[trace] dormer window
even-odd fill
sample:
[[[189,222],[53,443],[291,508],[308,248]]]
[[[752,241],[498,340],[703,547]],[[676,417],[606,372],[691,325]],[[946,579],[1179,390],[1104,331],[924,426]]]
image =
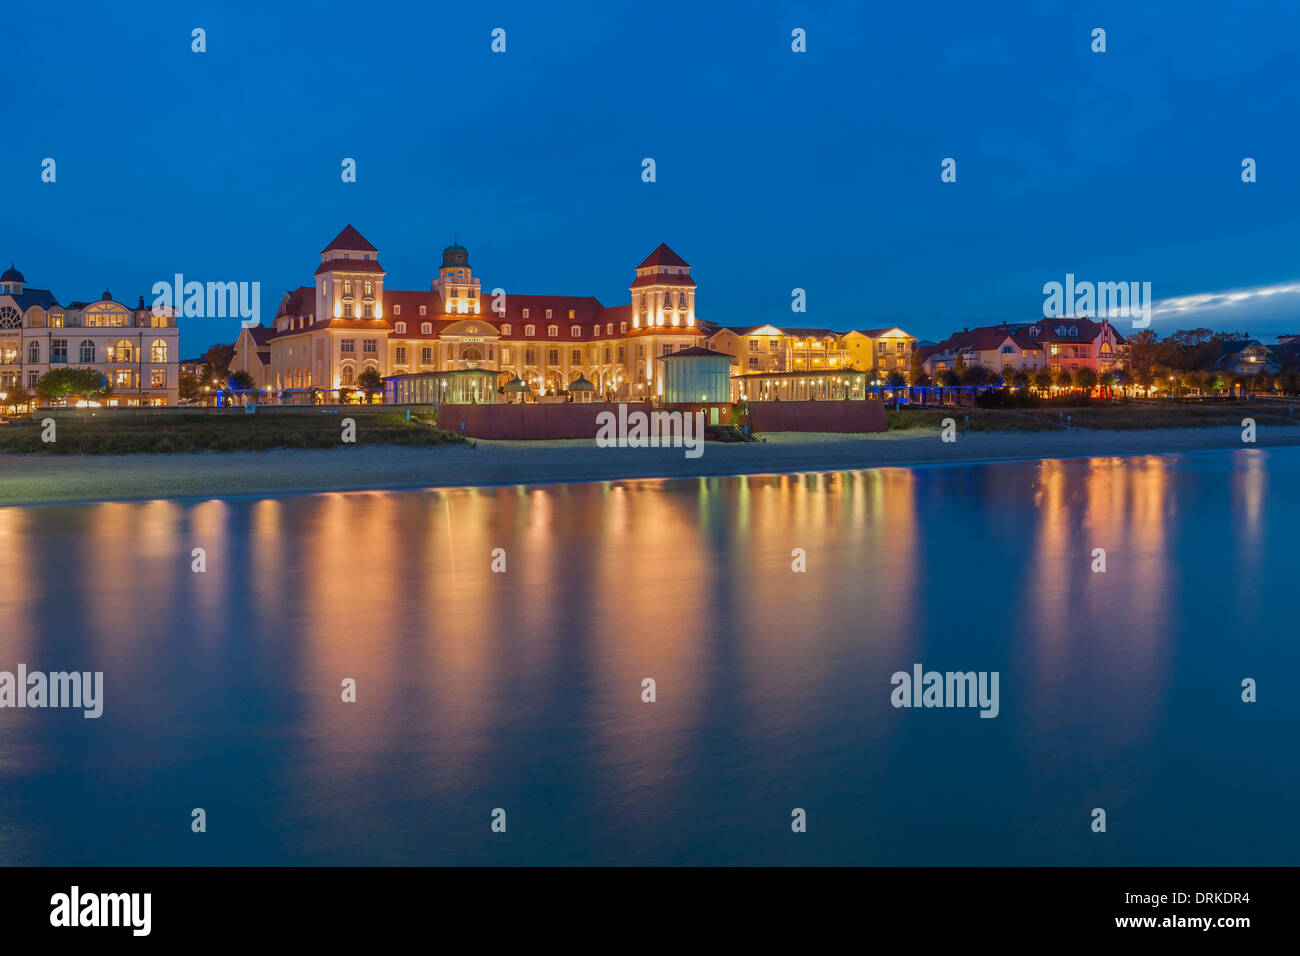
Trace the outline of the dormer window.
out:
[[[626,334],[628,330],[628,325],[626,321],[620,323],[620,334]]]
[[[571,336],[575,338],[580,337],[581,333],[580,326],[574,324],[571,328]]]
[[[1038,327],[1034,326],[1029,329],[1029,336],[1032,338],[1038,336],[1040,331]]]
[[[549,320],[553,317],[553,309],[545,309],[545,318]]]
[[[419,305],[419,313],[422,317],[427,314],[427,307],[424,305]]]
[[[401,335],[406,333],[406,323],[402,322],[397,322],[395,325],[395,333]]]
[[[569,308],[568,313],[568,318],[571,319],[575,318],[575,310]]]
[[[501,327],[501,334],[507,336],[511,334],[511,324],[503,324]]]
[[[400,303],[393,306],[393,312],[394,316],[400,315],[401,309]]]
[[[527,319],[530,317],[530,311],[527,307],[522,310],[522,318]],[[528,334],[532,334],[530,331]]]
[[[558,326],[553,324],[548,326],[548,336],[553,337],[558,337]]]
[[[535,336],[535,326],[531,324],[525,326],[525,336]]]
[[[612,335],[614,330],[614,326],[612,322],[611,323],[607,323],[606,332],[607,335]]]
[[[1070,337],[1077,337],[1078,333],[1078,326],[1074,327],[1070,327],[1069,332]]]
[[[426,322],[421,324],[421,334],[428,335],[432,333],[432,327],[431,323]]]

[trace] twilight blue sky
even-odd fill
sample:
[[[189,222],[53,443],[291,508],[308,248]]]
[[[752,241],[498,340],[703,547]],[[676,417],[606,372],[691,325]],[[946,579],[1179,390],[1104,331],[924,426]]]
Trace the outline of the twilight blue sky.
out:
[[[700,317],[722,323],[857,327],[898,324],[926,339],[985,321],[1030,321],[1042,314],[1042,283],[1065,278],[1151,281],[1156,299],[1300,282],[1300,117],[1295,66],[1300,11],[1282,2],[767,3],[747,3],[314,3],[294,13],[281,4],[149,2],[16,6],[6,12],[7,137],[0,159],[0,256],[64,301],[95,298],[105,287],[129,302],[175,272],[200,280],[261,281],[264,321],[287,289],[311,282],[320,249],[349,221],[379,248],[391,288],[427,288],[443,248],[457,230],[486,289],[595,296],[608,305],[626,302],[635,264],[663,240],[695,266]],[[1156,317],[1157,332],[1194,325],[1246,330],[1262,338],[1300,329],[1300,286],[1275,296],[1238,296],[1226,307]],[[236,335],[238,321],[190,320],[181,327],[186,355]],[[791,315],[790,290],[807,289],[808,313]],[[340,182],[342,157],[357,158],[358,183]],[[957,159],[958,183],[940,183],[940,160]],[[489,52],[492,28],[507,29],[507,54]],[[208,53],[190,52],[190,30],[207,29]],[[1241,159],[1257,159],[1259,182],[1241,183]],[[1092,27],[1107,29],[1107,53],[1090,52]],[[792,28],[807,30],[808,53],[790,52]],[[40,182],[41,159],[56,158],[58,182]],[[657,160],[658,182],[641,183],[641,158]]]

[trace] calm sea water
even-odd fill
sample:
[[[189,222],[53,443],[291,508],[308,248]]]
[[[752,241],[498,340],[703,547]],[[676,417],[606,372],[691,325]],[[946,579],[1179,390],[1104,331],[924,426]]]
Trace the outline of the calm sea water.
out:
[[[0,670],[103,670],[104,716],[88,721],[77,711],[0,709],[0,864],[774,863],[971,864],[1300,864],[1297,733],[1300,728],[1300,631],[1295,610],[1300,450],[1238,452],[760,477],[59,506],[0,509]],[[1000,672],[1000,716],[986,720],[970,709],[894,709],[889,677],[918,663],[928,669]],[[1257,679],[1259,703],[1240,701],[1244,677]],[[1090,832],[1092,808],[1108,811],[1107,833]],[[506,809],[507,833],[490,833],[491,810]],[[791,809],[807,810],[807,833],[791,833]],[[207,833],[190,832],[192,808],[206,809]],[[490,572],[492,549],[506,549],[507,573]],[[357,703],[340,701],[342,679],[357,680]],[[206,549],[207,573],[191,572],[192,548]],[[657,681],[657,702],[641,702],[642,678]],[[807,572],[792,573],[792,549],[805,549]],[[1094,548],[1106,549],[1106,573],[1091,572]]]

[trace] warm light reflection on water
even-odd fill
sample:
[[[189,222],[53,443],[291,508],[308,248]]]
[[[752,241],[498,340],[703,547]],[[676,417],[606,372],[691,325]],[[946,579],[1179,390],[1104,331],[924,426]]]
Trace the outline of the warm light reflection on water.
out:
[[[1266,801],[1295,784],[1295,770],[1273,760],[1279,726],[1295,726],[1297,704],[1279,694],[1251,709],[1237,700],[1238,681],[1297,663],[1291,623],[1273,597],[1286,592],[1297,517],[1293,501],[1273,489],[1295,487],[1297,452],[1251,452],[769,476],[0,509],[0,668],[104,669],[106,714],[97,722],[59,711],[0,710],[0,863],[509,862],[1294,863],[1295,839],[1252,840],[1280,820]],[[937,670],[997,670],[1001,675],[1001,716],[981,721],[974,711],[892,709],[889,676],[918,662]],[[1125,815],[1125,838],[1087,841],[1086,813],[1099,804]],[[221,838],[195,844],[184,822],[196,804],[221,820]],[[1222,828],[1175,829],[1195,800],[1215,806]],[[510,840],[490,841],[487,813],[498,805],[510,812]],[[815,826],[792,842],[787,820],[792,806],[807,807]],[[340,701],[343,679],[357,681],[357,703]],[[644,677],[656,680],[657,702],[641,702]],[[495,548],[505,549],[506,574],[490,571]],[[193,548],[206,550],[206,572],[192,572]],[[1105,549],[1106,572],[1093,572],[1094,549]],[[806,554],[806,573],[792,572],[795,548]],[[1246,782],[1232,770],[1256,755]]]

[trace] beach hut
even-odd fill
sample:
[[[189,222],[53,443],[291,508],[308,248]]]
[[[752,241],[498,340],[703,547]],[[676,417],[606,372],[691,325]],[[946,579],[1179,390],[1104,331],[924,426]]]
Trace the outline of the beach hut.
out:
[[[580,403],[591,403],[595,398],[596,386],[580,374],[577,378],[570,382],[568,388],[572,401]]]
[[[512,380],[505,385],[503,390],[506,396],[507,403],[524,402],[530,387],[516,375]]]

